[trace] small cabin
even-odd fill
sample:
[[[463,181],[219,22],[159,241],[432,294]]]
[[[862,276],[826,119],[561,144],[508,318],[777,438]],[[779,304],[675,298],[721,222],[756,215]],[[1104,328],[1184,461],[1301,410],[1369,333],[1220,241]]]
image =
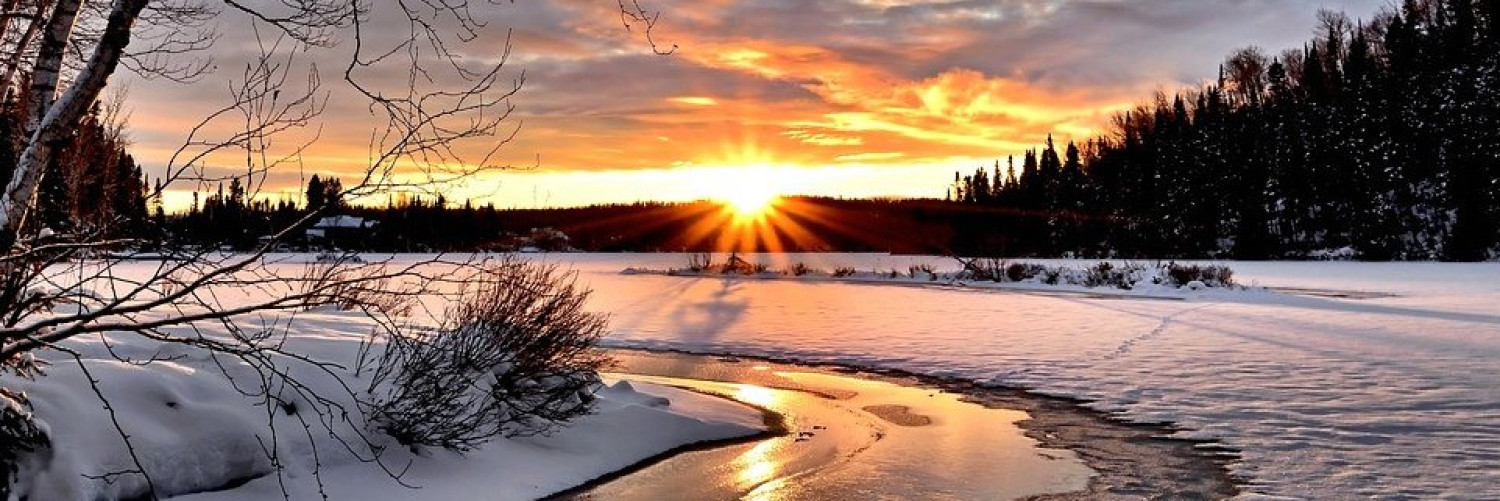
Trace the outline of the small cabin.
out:
[[[306,239],[310,246],[357,249],[367,242],[373,233],[379,221],[346,215],[322,217],[310,228],[306,230]]]

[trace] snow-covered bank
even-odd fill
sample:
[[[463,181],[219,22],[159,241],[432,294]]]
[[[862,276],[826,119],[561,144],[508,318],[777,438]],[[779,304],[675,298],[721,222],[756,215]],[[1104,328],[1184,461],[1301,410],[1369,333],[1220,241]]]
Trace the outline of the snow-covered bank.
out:
[[[443,452],[405,458],[411,463],[399,482],[366,464],[349,463],[327,467],[322,471],[324,488],[330,499],[389,500],[446,500],[459,499],[526,500],[542,498],[631,466],[643,460],[690,444],[753,436],[766,430],[761,411],[711,396],[648,383],[620,381],[601,391],[596,413],[580,419],[551,436],[501,440],[466,455]],[[280,498],[282,491],[277,478],[263,477],[236,489],[180,497],[184,500],[255,500]],[[290,499],[317,499],[316,486],[303,482]]]
[[[686,444],[750,436],[764,431],[762,411],[708,396],[652,385],[610,381],[598,391],[595,412],[548,436],[497,440],[464,455],[437,449],[409,450],[367,432],[349,387],[358,387],[366,376],[350,371],[371,326],[367,318],[349,312],[317,311],[272,321],[286,332],[285,348],[328,366],[280,359],[277,366],[308,385],[309,394],[290,387],[273,390],[283,402],[268,407],[261,398],[242,394],[259,390],[260,373],[240,360],[177,346],[163,347],[126,333],[68,341],[65,346],[81,353],[81,362],[54,351],[39,353],[51,362],[46,375],[30,381],[5,375],[0,384],[28,393],[37,419],[52,438],[51,450],[22,467],[17,494],[32,501],[134,498],[146,493],[146,477],[130,473],[143,466],[157,492],[193,499],[317,499],[325,493],[330,499],[531,499],[563,490]],[[331,400],[327,404],[350,411],[348,415],[320,416],[312,411],[311,393]],[[91,376],[111,405],[108,412],[88,383]],[[385,447],[379,464],[370,462],[373,447]],[[205,336],[228,336],[201,324]],[[116,421],[130,439],[128,448],[115,427]],[[120,360],[158,359],[144,366]]]
[[[1244,452],[1234,471],[1246,479],[1248,494],[1307,498],[1366,497],[1483,499],[1500,497],[1500,342],[1500,264],[1380,263],[1229,263],[1241,283],[1255,287],[1289,287],[1390,293],[1395,296],[1358,300],[1273,294],[1191,297],[1185,301],[1095,300],[1083,297],[1010,294],[975,294],[935,288],[861,286],[841,283],[618,275],[623,267],[673,267],[687,261],[682,255],[555,256],[577,264],[595,290],[595,307],[614,312],[613,345],[736,353],[886,368],[1021,387],[1096,401],[1093,406],[1139,421],[1175,421],[1191,430],[1188,435],[1217,439]],[[878,255],[764,256],[769,262],[804,262],[823,268],[898,269],[927,262],[943,270],[946,259]]]

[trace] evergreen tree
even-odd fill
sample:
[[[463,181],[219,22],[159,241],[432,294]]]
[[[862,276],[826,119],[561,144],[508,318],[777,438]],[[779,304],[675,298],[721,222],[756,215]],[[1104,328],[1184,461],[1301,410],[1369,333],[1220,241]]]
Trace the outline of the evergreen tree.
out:
[[[307,210],[312,211],[321,209],[326,204],[324,184],[318,175],[314,174],[309,180],[306,189],[305,194],[307,205]]]
[[[1114,117],[1111,131],[1078,147],[1071,143],[1062,162],[1050,135],[1043,150],[1027,152],[1019,177],[973,175],[1001,194],[994,202],[1045,215],[1046,224],[1018,224],[1005,228],[1015,239],[1041,240],[1027,248],[1095,248],[1107,253],[1155,257],[1208,257],[1228,253],[1246,259],[1301,256],[1348,247],[1364,259],[1437,258],[1472,260],[1500,256],[1500,49],[1500,0],[1404,0],[1397,11],[1383,14],[1370,23],[1352,21],[1339,13],[1321,12],[1319,36],[1301,48],[1269,59],[1253,48],[1236,51],[1221,67],[1218,81],[1171,97],[1165,94]],[[1071,227],[1061,223],[1085,216],[1087,220],[1109,221],[1107,225]]]

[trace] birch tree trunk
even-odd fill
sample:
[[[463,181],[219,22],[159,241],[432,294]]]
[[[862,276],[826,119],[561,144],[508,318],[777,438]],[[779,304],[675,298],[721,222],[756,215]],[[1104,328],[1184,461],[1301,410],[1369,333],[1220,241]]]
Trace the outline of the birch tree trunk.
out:
[[[84,0],[58,0],[47,22],[34,67],[25,132],[29,135],[39,129],[40,123],[55,99],[63,58],[81,7]]]
[[[0,201],[0,227],[12,237],[16,236],[34,202],[34,198],[46,166],[56,152],[57,144],[64,139],[97,99],[117,67],[131,39],[131,29],[149,0],[113,0],[106,27],[91,56],[63,94],[55,97],[61,63],[67,48],[67,42],[83,0],[59,0],[49,21],[40,47],[31,94],[32,104],[28,122],[35,125],[28,128],[29,138],[18,161],[11,181]]]
[[[0,91],[8,92],[14,83],[14,79],[21,65],[22,57],[30,46],[37,33],[46,20],[44,15],[51,3],[41,0],[34,7],[34,15],[29,18],[25,31],[18,40],[9,58],[6,62],[3,76],[0,76]]]

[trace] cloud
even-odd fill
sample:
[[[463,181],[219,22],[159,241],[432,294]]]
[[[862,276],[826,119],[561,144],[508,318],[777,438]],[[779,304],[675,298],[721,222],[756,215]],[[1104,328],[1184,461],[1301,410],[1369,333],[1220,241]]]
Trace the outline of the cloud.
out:
[[[507,32],[513,48],[511,77],[525,76],[526,86],[515,102],[522,133],[502,152],[501,163],[540,165],[543,171],[626,171],[755,161],[820,166],[858,162],[866,165],[940,165],[998,157],[1029,148],[1051,133],[1077,138],[1096,133],[1112,113],[1158,89],[1173,89],[1211,76],[1215,63],[1234,47],[1253,44],[1273,49],[1297,45],[1310,36],[1318,5],[1299,0],[651,0],[646,4],[663,10],[654,39],[679,50],[671,56],[654,56],[639,30],[625,30],[613,3],[593,0],[556,0],[489,5],[477,13],[489,24],[479,40],[456,47],[468,62],[496,61],[504,53]],[[222,102],[227,84],[250,54],[249,20],[225,13],[224,38],[214,50],[220,73],[194,86],[132,81],[135,137],[144,162],[162,164],[195,120]],[[348,61],[349,45],[303,54],[302,65],[319,67],[331,99],[321,130],[322,143],[310,153],[317,171],[349,172],[364,163],[370,130],[368,109],[337,77]],[[409,75],[397,67],[367,70],[369,82],[401,88]],[[1326,0],[1321,5],[1368,17],[1380,4],[1366,0]],[[407,27],[377,14],[376,39],[393,40]],[[480,141],[467,151],[483,151],[490,145]],[[650,198],[634,192],[623,199]]]

